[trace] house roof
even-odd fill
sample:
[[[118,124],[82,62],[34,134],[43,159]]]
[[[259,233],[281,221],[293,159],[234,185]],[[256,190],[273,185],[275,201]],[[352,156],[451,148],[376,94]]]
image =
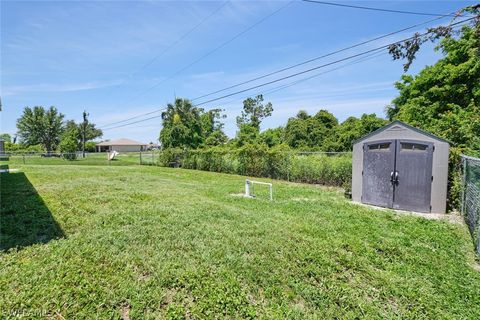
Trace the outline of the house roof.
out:
[[[426,131],[417,128],[403,122],[399,120],[395,120],[389,124],[374,131],[354,141],[353,144],[355,144],[375,135],[385,130],[394,126],[395,125],[400,125],[406,128],[427,136],[428,136],[439,141],[451,144],[451,142],[434,135]]]
[[[122,139],[112,140],[102,142],[95,144],[98,146],[145,146],[148,144],[125,138],[120,138]]]

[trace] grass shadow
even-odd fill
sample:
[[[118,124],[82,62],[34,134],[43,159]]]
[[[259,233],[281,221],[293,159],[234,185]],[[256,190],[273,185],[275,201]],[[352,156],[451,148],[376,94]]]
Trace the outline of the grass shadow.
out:
[[[41,197],[22,171],[15,173],[0,173],[0,252],[12,248],[21,248],[38,243],[46,243],[53,239],[61,238],[65,236],[61,228],[54,218]]]

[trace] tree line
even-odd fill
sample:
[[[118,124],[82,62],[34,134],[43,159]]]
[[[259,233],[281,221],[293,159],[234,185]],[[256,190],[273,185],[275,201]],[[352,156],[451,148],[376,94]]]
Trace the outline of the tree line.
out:
[[[326,110],[320,110],[312,116],[301,109],[295,117],[288,119],[286,125],[261,131],[261,124],[265,118],[270,117],[273,113],[273,106],[271,102],[265,103],[262,94],[243,100],[243,109],[236,119],[237,131],[235,138],[229,139],[223,131],[224,124],[221,120],[225,118],[222,108],[207,110],[196,107],[187,99],[177,98],[174,103],[167,106],[167,110],[162,115],[162,128],[160,132],[160,141],[163,148],[171,148],[194,149],[222,146],[229,148],[235,148],[250,144],[262,144],[271,148],[280,145],[286,145],[293,149],[320,151],[351,151],[353,141],[385,125],[388,121],[373,114],[364,114],[359,118],[351,117],[340,123],[332,113]]]
[[[5,141],[5,145],[6,151],[22,151],[53,152],[58,151],[64,153],[74,153],[80,150],[84,151],[95,151],[95,145],[93,140],[102,136],[104,132],[88,120],[88,115],[85,110],[83,113],[83,121],[77,123],[73,120],[64,121],[65,115],[60,113],[56,107],[52,106],[48,108],[41,106],[25,107],[21,116],[17,121],[17,133],[13,138],[8,134],[2,134],[1,136]],[[71,157],[77,157],[72,155]]]

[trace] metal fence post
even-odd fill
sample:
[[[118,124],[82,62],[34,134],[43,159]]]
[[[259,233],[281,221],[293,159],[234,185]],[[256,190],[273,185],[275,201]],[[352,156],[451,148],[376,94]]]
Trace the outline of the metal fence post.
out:
[[[140,149],[139,158],[139,164],[142,165],[142,152]]]
[[[466,186],[466,179],[467,163],[467,159],[462,156],[461,155],[462,161],[462,168],[463,174],[462,179],[461,198],[461,214],[464,215],[465,213],[465,206]]]

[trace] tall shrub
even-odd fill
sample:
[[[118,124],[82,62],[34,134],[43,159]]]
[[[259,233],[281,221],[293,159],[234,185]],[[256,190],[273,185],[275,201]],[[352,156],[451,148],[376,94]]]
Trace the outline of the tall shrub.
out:
[[[295,154],[287,145],[280,145],[270,149],[266,145],[248,144],[237,149],[228,149],[224,147],[217,147],[185,151],[180,149],[167,149],[162,151],[158,161],[160,166],[170,166],[174,163],[179,162],[183,168],[243,175],[257,177],[265,177],[300,182],[320,184],[335,186],[344,186],[351,181],[351,155],[329,156],[322,154],[313,154],[303,155]]]

